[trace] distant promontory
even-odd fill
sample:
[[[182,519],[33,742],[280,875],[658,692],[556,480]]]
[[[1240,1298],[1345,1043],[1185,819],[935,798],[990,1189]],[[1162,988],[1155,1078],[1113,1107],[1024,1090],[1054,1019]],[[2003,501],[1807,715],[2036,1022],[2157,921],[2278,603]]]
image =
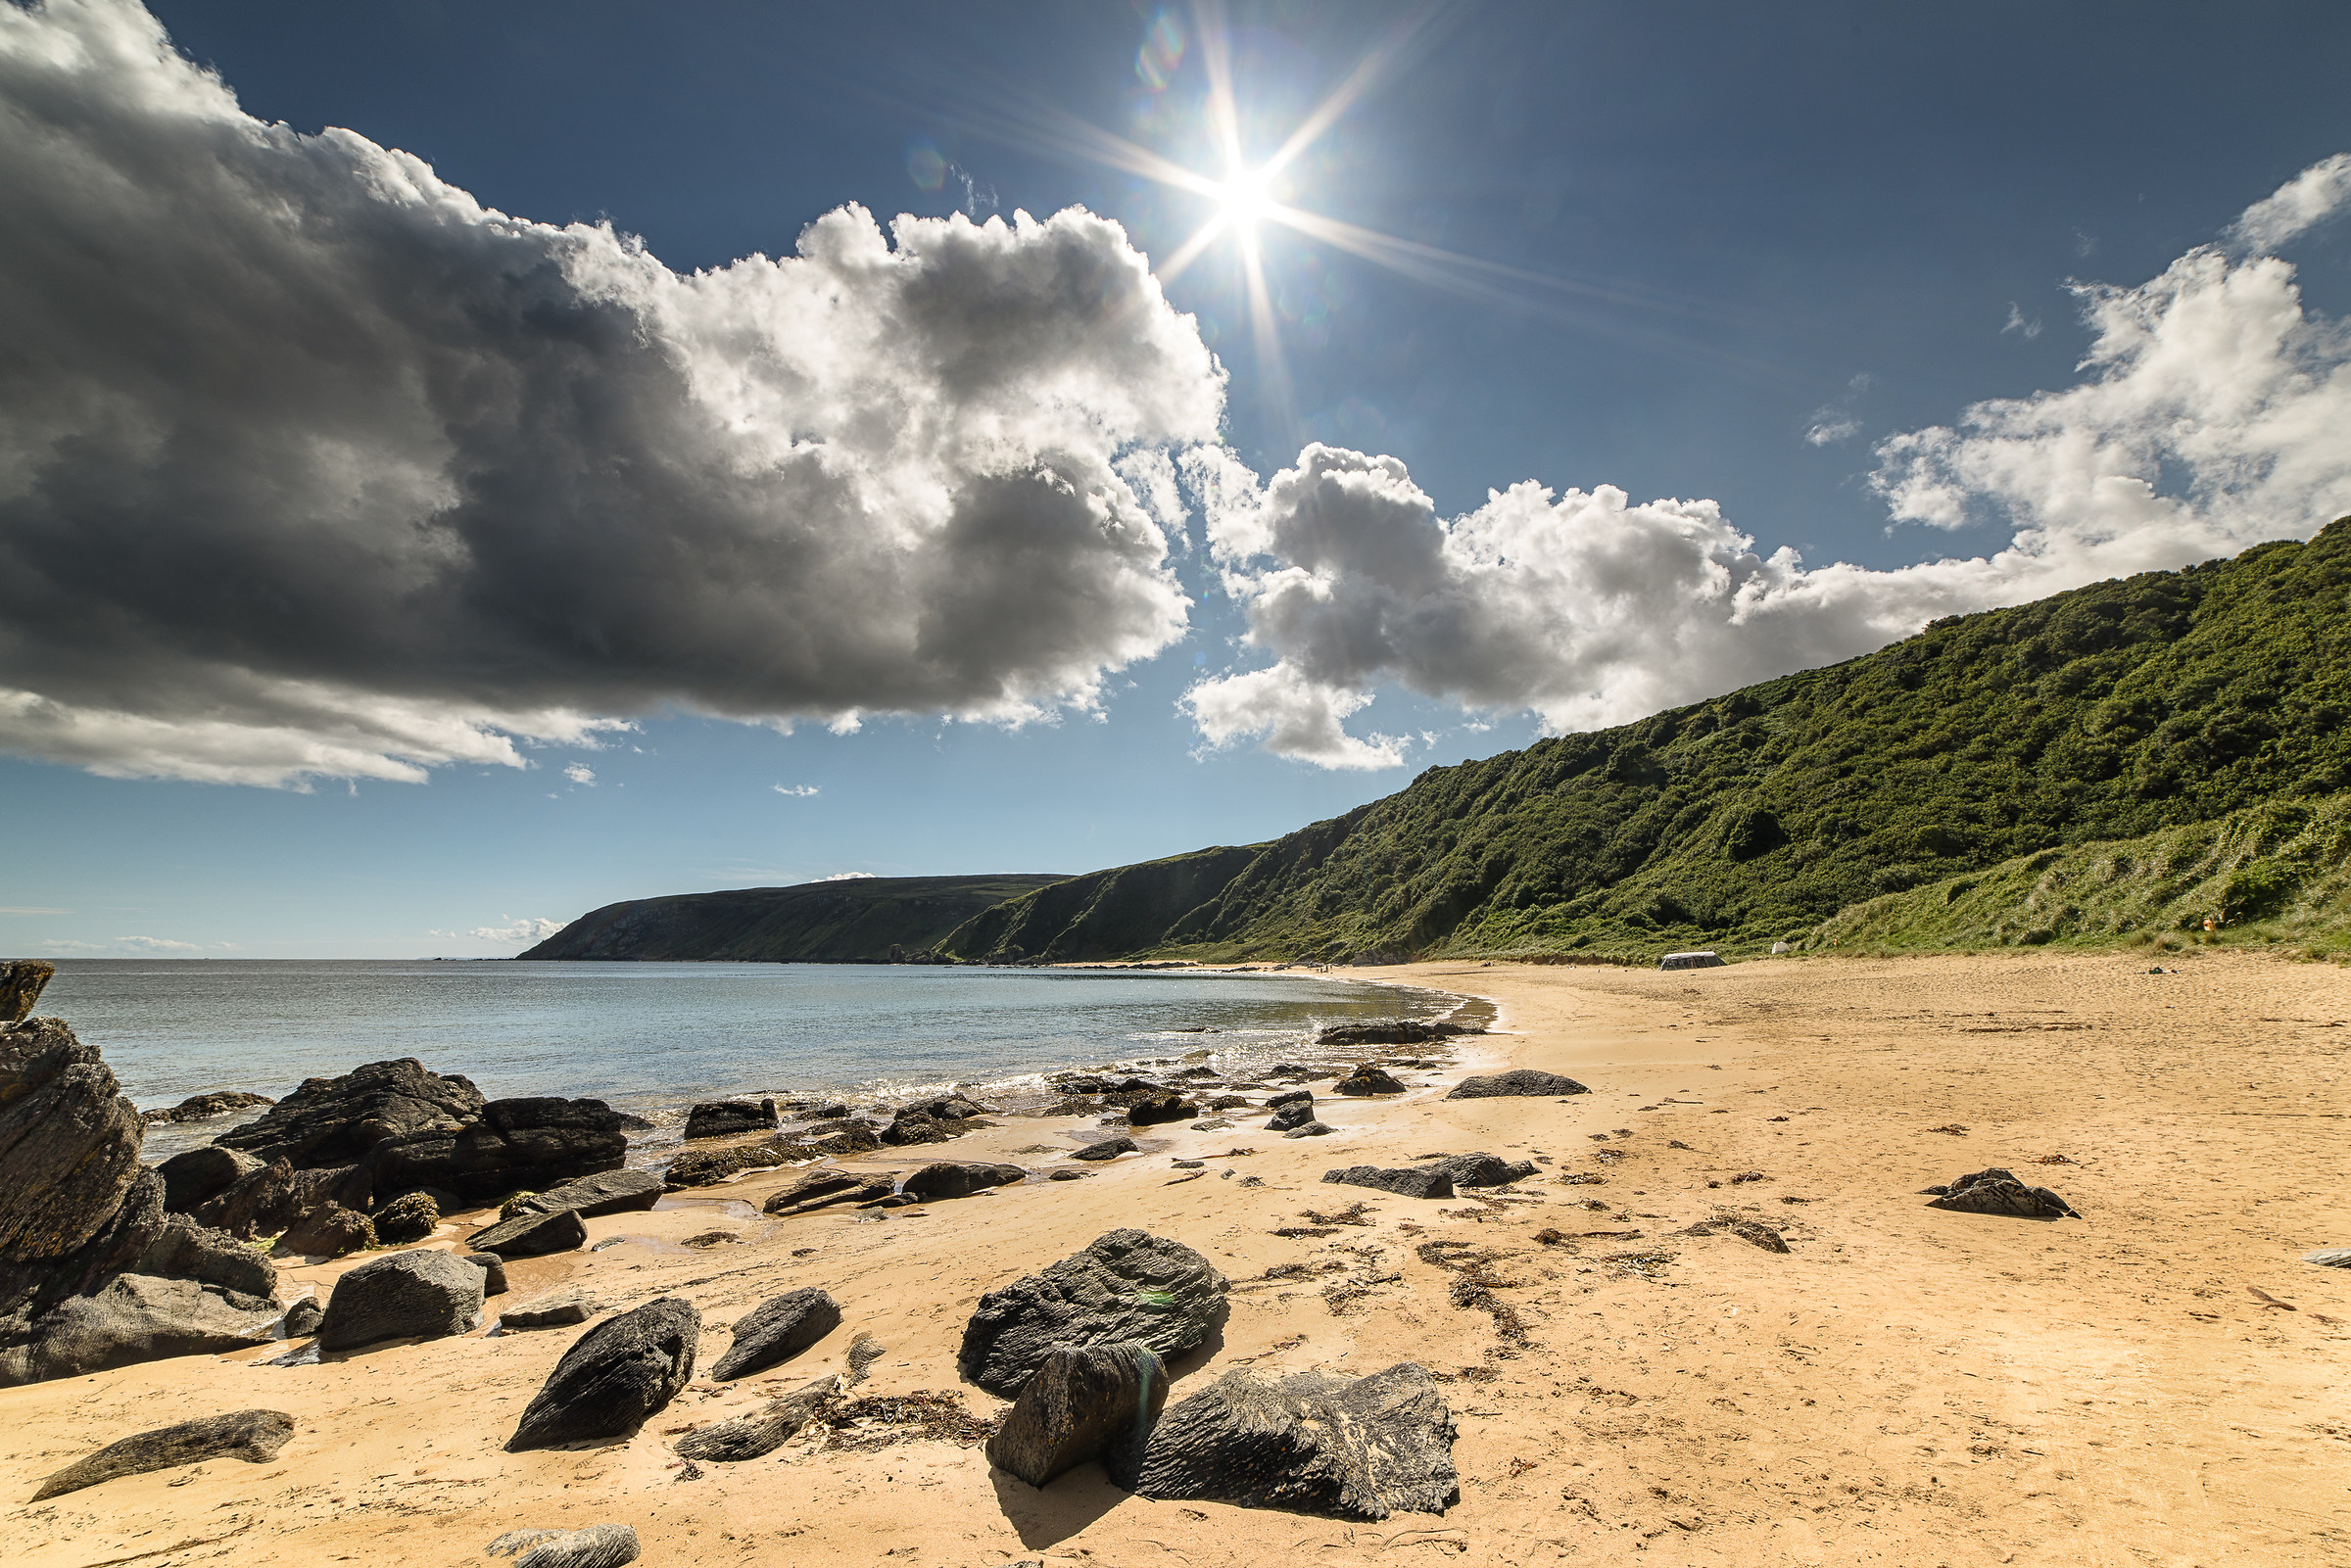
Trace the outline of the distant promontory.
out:
[[[619,902],[594,910],[520,956],[527,960],[878,962],[925,958],[949,932],[984,909],[1067,879],[1046,874],[997,874],[966,877],[871,878],[664,896]]]

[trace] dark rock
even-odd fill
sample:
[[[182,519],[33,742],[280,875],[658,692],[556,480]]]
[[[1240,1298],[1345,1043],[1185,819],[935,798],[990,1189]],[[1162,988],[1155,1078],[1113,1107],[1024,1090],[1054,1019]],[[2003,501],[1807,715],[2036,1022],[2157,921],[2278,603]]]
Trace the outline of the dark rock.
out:
[[[1310,1119],[1302,1124],[1290,1128],[1283,1132],[1283,1137],[1293,1139],[1298,1138],[1326,1136],[1332,1134],[1336,1129],[1317,1119]]]
[[[457,1255],[461,1260],[481,1268],[484,1274],[484,1297],[505,1294],[508,1288],[504,1259],[495,1253],[481,1252],[470,1252]]]
[[[986,1114],[990,1109],[960,1094],[950,1094],[913,1103],[900,1109],[900,1114],[911,1113],[926,1116],[940,1121],[967,1120]]]
[[[848,1117],[851,1110],[846,1104],[835,1102],[816,1106],[806,1109],[805,1116],[812,1120],[836,1120]]]
[[[197,1205],[191,1212],[200,1222],[245,1239],[279,1233],[299,1217],[305,1206],[291,1166],[282,1157],[252,1170],[217,1195]]]
[[[1122,1153],[1137,1152],[1139,1147],[1132,1138],[1121,1135],[1097,1140],[1074,1151],[1070,1157],[1077,1160],[1096,1162],[1113,1160]]]
[[[295,1167],[312,1168],[351,1165],[386,1140],[438,1131],[454,1131],[479,1118],[484,1103],[479,1091],[463,1076],[433,1074],[413,1058],[368,1064],[337,1078],[311,1078],[255,1121],[219,1135],[215,1142],[267,1161],[282,1158]]]
[[[1444,1169],[1438,1168],[1384,1168],[1368,1165],[1358,1165],[1324,1172],[1323,1182],[1361,1186],[1415,1198],[1442,1199],[1455,1197],[1454,1182]]]
[[[144,1247],[135,1261],[132,1271],[161,1278],[192,1280],[265,1299],[274,1295],[277,1274],[265,1258],[228,1233],[201,1225],[188,1215],[167,1215],[163,1229]]]
[[[1531,1178],[1538,1173],[1532,1162],[1509,1163],[1487,1153],[1476,1153],[1445,1157],[1422,1163],[1417,1168],[1442,1172],[1449,1177],[1456,1188],[1497,1186]]]
[[[818,1379],[770,1403],[759,1413],[700,1428],[681,1438],[673,1449],[680,1457],[696,1462],[734,1463],[764,1456],[792,1437],[839,1396],[839,1378],[829,1376]]]
[[[163,1205],[168,1212],[191,1213],[202,1204],[221,1194],[265,1164],[249,1155],[211,1144],[189,1149],[163,1162],[155,1170],[164,1184]]]
[[[1303,1103],[1311,1107],[1316,1099],[1312,1091],[1302,1088],[1294,1088],[1270,1095],[1264,1104],[1270,1109],[1276,1110],[1294,1104]]]
[[[0,1031],[0,1263],[29,1263],[66,1257],[91,1241],[115,1214],[141,1169],[138,1157],[145,1127],[95,1048],[80,1041],[61,1019],[39,1018]]]
[[[246,1092],[216,1091],[189,1097],[170,1109],[152,1109],[141,1115],[147,1123],[180,1123],[212,1118],[258,1106],[266,1107],[276,1103],[268,1097]]]
[[[54,974],[54,965],[33,959],[0,962],[0,1028],[12,1027],[24,1021]]]
[[[100,1291],[116,1276],[133,1267],[144,1249],[163,1233],[166,1221],[161,1206],[162,1183],[153,1171],[141,1170],[131,1181],[117,1209],[88,1242],[60,1257],[18,1260],[0,1258],[0,1354],[12,1347],[23,1347],[49,1332],[39,1322],[41,1315],[76,1298]]]
[[[1590,1092],[1586,1086],[1570,1078],[1537,1069],[1513,1069],[1495,1074],[1465,1078],[1446,1095],[1447,1099],[1501,1097],[1560,1097]]]
[[[509,1532],[492,1541],[486,1551],[492,1556],[519,1553],[510,1568],[621,1568],[637,1559],[642,1549],[634,1529],[626,1524],[602,1523],[577,1531],[532,1530]]]
[[[1364,1062],[1357,1065],[1352,1072],[1332,1085],[1332,1092],[1354,1096],[1401,1094],[1409,1087],[1372,1062]]]
[[[1322,1046],[1342,1046],[1425,1044],[1461,1035],[1484,1032],[1449,1022],[1429,1022],[1397,1019],[1326,1026],[1319,1033],[1316,1044]]]
[[[842,1316],[836,1301],[821,1288],[801,1288],[767,1301],[733,1324],[731,1348],[709,1372],[714,1381],[726,1381],[769,1368],[812,1346],[840,1325]]]
[[[440,1222],[441,1214],[439,1207],[431,1197],[420,1191],[411,1191],[394,1200],[373,1216],[374,1234],[382,1244],[401,1245],[423,1241],[429,1237]]]
[[[1250,1103],[1245,1095],[1227,1094],[1206,1101],[1206,1110],[1213,1112],[1227,1111],[1247,1107]]]
[[[1450,1411],[1425,1368],[1407,1361],[1361,1380],[1334,1379],[1314,1371],[1271,1380],[1238,1369],[1166,1411],[1144,1442],[1109,1451],[1104,1462],[1113,1482],[1137,1495],[1158,1499],[1207,1499],[1344,1518],[1379,1520],[1395,1512],[1441,1513],[1461,1496],[1451,1450],[1456,1431]]]
[[[1159,1356],[1141,1343],[1054,1349],[1021,1388],[1015,1403],[984,1447],[990,1463],[1039,1489],[1056,1477],[1119,1445],[1131,1445],[1157,1419],[1166,1402],[1169,1380]]]
[[[1687,1228],[1684,1234],[1703,1236],[1721,1234],[1734,1235],[1763,1250],[1777,1254],[1788,1254],[1790,1250],[1781,1234],[1776,1230],[1759,1222],[1743,1218],[1717,1218],[1700,1221]]]
[[[1172,1092],[1167,1094],[1139,1099],[1127,1110],[1129,1124],[1138,1126],[1189,1119],[1200,1115],[1199,1105]]]
[[[442,1337],[469,1332],[479,1326],[482,1314],[484,1271],[444,1251],[408,1251],[371,1260],[341,1275],[335,1283],[316,1337],[321,1350],[342,1351],[397,1337]]]
[[[503,1329],[522,1330],[584,1324],[607,1308],[607,1304],[581,1286],[567,1286],[533,1299],[529,1302],[501,1310],[500,1325]]]
[[[813,1207],[829,1207],[841,1202],[864,1202],[888,1195],[895,1187],[894,1177],[868,1172],[854,1172],[829,1168],[807,1171],[792,1183],[772,1194],[763,1205],[763,1212],[778,1215],[802,1212]]]
[[[187,1280],[166,1280],[133,1273],[119,1273],[93,1294],[72,1296],[32,1322],[23,1342],[0,1351],[0,1387],[84,1374],[179,1355],[226,1353],[269,1343],[268,1329],[278,1315],[273,1302]]]
[[[665,1192],[663,1179],[647,1170],[622,1168],[595,1173],[564,1182],[548,1191],[534,1193],[521,1200],[518,1210],[537,1212],[573,1212],[584,1219],[619,1212],[652,1210]]]
[[[1124,1227],[1101,1236],[1080,1253],[984,1295],[966,1327],[957,1360],[962,1377],[992,1393],[1011,1399],[1053,1349],[1135,1342],[1168,1358],[1204,1344],[1221,1315],[1228,1284],[1205,1258],[1186,1245]]]
[[[1083,1179],[1087,1173],[1064,1167],[1051,1172],[1048,1179],[1055,1181],[1072,1181]]]
[[[293,1418],[279,1411],[250,1409],[152,1430],[122,1439],[53,1474],[29,1499],[36,1502],[115,1479],[219,1458],[233,1458],[257,1464],[274,1459],[294,1434]]]
[[[719,1184],[749,1169],[770,1168],[787,1163],[787,1154],[772,1145],[763,1143],[683,1151],[673,1159],[661,1179],[670,1191]]]
[[[674,1399],[692,1376],[699,1338],[699,1314],[690,1302],[667,1297],[593,1326],[566,1352],[523,1414],[506,1449],[516,1451],[589,1440],[628,1437]]]
[[[774,1100],[767,1099],[758,1102],[737,1101],[702,1103],[692,1106],[682,1136],[689,1140],[737,1135],[773,1128],[779,1125],[780,1119]]]
[[[378,1235],[370,1218],[330,1200],[314,1208],[288,1226],[278,1238],[277,1246],[287,1252],[312,1257],[333,1258],[378,1246]]]
[[[288,1339],[308,1338],[314,1335],[323,1316],[323,1308],[313,1297],[306,1297],[288,1307],[283,1318],[283,1332]]]
[[[1296,1091],[1298,1098],[1287,1098],[1276,1104],[1272,1116],[1265,1125],[1265,1130],[1286,1132],[1305,1125],[1317,1119],[1316,1106],[1312,1095],[1304,1091]]]
[[[1949,1185],[1944,1195],[1932,1200],[1929,1206],[1949,1211],[2039,1218],[2080,1217],[2065,1200],[2048,1188],[2029,1186],[2004,1168],[1991,1168],[1961,1176]]]
[[[518,1097],[483,1105],[477,1120],[454,1128],[440,1127],[384,1141],[371,1149],[359,1169],[373,1191],[395,1193],[427,1186],[443,1189],[471,1204],[494,1202],[518,1188],[543,1193],[579,1177],[622,1168],[628,1144],[617,1116],[601,1100]]]
[[[564,1210],[547,1213],[525,1212],[483,1229],[467,1238],[467,1245],[472,1251],[496,1254],[504,1259],[538,1257],[576,1249],[587,1245],[586,1227],[576,1212]]]
[[[922,1167],[904,1180],[902,1190],[908,1197],[924,1200],[963,1198],[985,1188],[1017,1184],[1025,1180],[1028,1173],[1023,1167],[1013,1164],[937,1163]]]
[[[657,1124],[647,1117],[631,1113],[615,1111],[613,1114],[622,1128],[632,1131],[647,1131],[653,1130]]]
[[[965,1130],[959,1122],[945,1122],[917,1112],[899,1111],[889,1125],[879,1134],[882,1142],[895,1147],[910,1146],[945,1141],[960,1135]]]

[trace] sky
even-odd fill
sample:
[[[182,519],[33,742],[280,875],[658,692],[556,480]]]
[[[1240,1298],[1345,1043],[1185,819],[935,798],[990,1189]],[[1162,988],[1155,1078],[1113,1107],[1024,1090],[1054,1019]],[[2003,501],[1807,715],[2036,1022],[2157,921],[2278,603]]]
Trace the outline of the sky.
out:
[[[840,877],[1083,870],[1278,834],[1398,789],[1417,773],[1869,651],[1934,619],[2310,534],[2351,503],[2351,124],[2336,91],[2351,17],[2340,5],[1857,6],[1386,4],[306,4],[0,2],[0,952],[65,956],[504,957],[587,910],[624,897]]]

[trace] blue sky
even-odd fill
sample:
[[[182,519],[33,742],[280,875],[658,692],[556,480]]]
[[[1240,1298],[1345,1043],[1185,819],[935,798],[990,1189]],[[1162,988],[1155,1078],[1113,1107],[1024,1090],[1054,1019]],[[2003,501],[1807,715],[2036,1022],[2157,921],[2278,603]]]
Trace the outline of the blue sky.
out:
[[[1165,282],[1149,432],[1120,442],[1173,453],[1187,505],[1162,558],[1075,588],[1062,664],[985,698],[891,673],[825,688],[784,728],[679,711],[746,706],[716,638],[639,668],[600,631],[594,678],[470,654],[425,683],[335,641],[336,608],[314,614],[317,681],[463,717],[553,701],[635,729],[509,729],[516,768],[481,749],[386,768],[327,765],[258,784],[201,782],[206,765],[0,729],[0,798],[17,828],[0,883],[0,950],[350,957],[511,953],[522,924],[639,895],[850,874],[1071,871],[1271,835],[1399,788],[1415,772],[1863,649],[1937,615],[2312,531],[2351,495],[2325,447],[2350,279],[2338,177],[2312,179],[2286,217],[2247,210],[2351,146],[2337,80],[2351,18],[2340,6],[1557,7],[989,5],[159,4],[150,8],[188,59],[216,71],[245,114],[309,137],[331,125],[413,156],[484,206],[546,225],[607,222],[678,274],[792,253],[803,227],[850,202],[880,218],[1100,214],[1159,268],[1219,210],[1219,199],[1133,173],[1153,156],[1222,181],[1212,68],[1225,57],[1245,170],[1381,50],[1385,64],[1271,187],[1275,201],[1381,239],[1398,271],[1276,220],[1255,226],[1278,367],[1251,311],[1237,230]],[[0,601],[0,688],[181,726],[242,709],[192,675],[177,708],[152,693],[212,659],[253,668],[235,619],[168,627],[130,655],[69,643],[121,607],[98,588],[76,624]],[[239,538],[236,505],[183,465],[95,515],[0,501],[0,538],[108,537],[118,572],[201,513]],[[2218,341],[2291,296],[2299,312],[2283,348],[2188,386],[2132,335]],[[18,370],[0,416],[47,442],[38,378],[122,357],[61,327],[56,360]],[[2131,504],[2059,494],[2085,443],[2139,478]],[[155,268],[140,306],[193,276],[172,249],[185,217],[124,246]],[[1483,512],[1489,494],[1531,480],[1559,494],[1617,486],[1629,513],[1530,499]],[[1130,344],[1035,366],[1112,399]],[[1246,486],[1214,499],[1195,453],[1212,426]],[[58,277],[27,269],[0,285],[69,323]],[[323,261],[326,319],[379,286]],[[2207,446],[2147,433],[2148,408],[2193,411]],[[1279,484],[1307,440],[1361,453]],[[1201,413],[1197,346],[1223,367],[1222,405]],[[267,301],[216,330],[276,338]],[[154,176],[99,220],[129,232]],[[2251,384],[2273,417],[2222,429]],[[1771,603],[1731,625],[1739,584]],[[269,680],[312,678],[281,645]]]

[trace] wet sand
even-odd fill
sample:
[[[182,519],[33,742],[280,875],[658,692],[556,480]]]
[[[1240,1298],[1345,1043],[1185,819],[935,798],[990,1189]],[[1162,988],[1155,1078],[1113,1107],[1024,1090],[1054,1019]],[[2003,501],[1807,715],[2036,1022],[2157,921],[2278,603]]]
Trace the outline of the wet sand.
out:
[[[504,1453],[515,1417],[579,1328],[393,1344],[312,1366],[261,1365],[285,1349],[168,1361],[0,1393],[0,1507],[10,1561],[39,1566],[468,1562],[504,1530],[629,1522],[651,1563],[1153,1564],[1528,1562],[2214,1565],[2351,1562],[2351,1272],[2304,1265],[2302,1252],[2351,1243],[2343,1197],[2351,973],[2242,956],[2193,957],[2156,976],[2145,958],[2035,956],[1767,962],[1688,974],[1438,964],[1366,973],[1494,998],[1504,1026],[1392,1102],[1323,1101],[1332,1138],[1162,1128],[1096,1175],[860,1219],[836,1212],[771,1221],[757,1204],[794,1173],[769,1170],[644,1212],[589,1220],[604,1250],[511,1264],[511,1305],[563,1281],[590,1285],[618,1308],[682,1294],[704,1312],[703,1367],[728,1344],[722,1325],[784,1289],[822,1284],[843,1305],[842,1328],[782,1369],[733,1385],[696,1384],[632,1441],[597,1449]],[[1124,1496],[1087,1465],[1039,1492],[991,1472],[977,1449],[940,1439],[828,1450],[810,1436],[764,1459],[687,1472],[668,1449],[678,1428],[747,1412],[770,1394],[842,1366],[858,1332],[886,1347],[857,1395],[953,1389],[981,1416],[1004,1406],[954,1379],[955,1346],[978,1295],[1129,1223],[1203,1250],[1236,1284],[1223,1335],[1178,1366],[1177,1401],[1230,1367],[1368,1372],[1411,1358],[1450,1376],[1463,1500],[1448,1513],[1357,1523]],[[294,1414],[298,1434],[276,1461],[157,1472],[26,1506],[39,1479],[129,1432],[254,1405]],[[1475,1149],[1548,1164],[1512,1194],[1423,1202],[1319,1183],[1324,1168]],[[1933,1211],[1916,1189],[1991,1164],[2056,1188],[2088,1217],[2045,1223]],[[952,1143],[847,1163],[906,1170],[936,1158],[1060,1164],[1071,1122],[1014,1117]],[[1569,1100],[1441,1100],[1443,1089],[1481,1063],[1561,1070],[1595,1091]],[[1488,1311],[1452,1305],[1454,1273],[1419,1257],[1430,1241],[1482,1252],[1523,1346]],[[1679,1231],[1722,1211],[1780,1229],[1791,1252]],[[1274,1233],[1361,1199],[1371,1222],[1287,1238]],[[322,1290],[352,1260],[284,1271]],[[712,1229],[744,1239],[689,1249]]]

